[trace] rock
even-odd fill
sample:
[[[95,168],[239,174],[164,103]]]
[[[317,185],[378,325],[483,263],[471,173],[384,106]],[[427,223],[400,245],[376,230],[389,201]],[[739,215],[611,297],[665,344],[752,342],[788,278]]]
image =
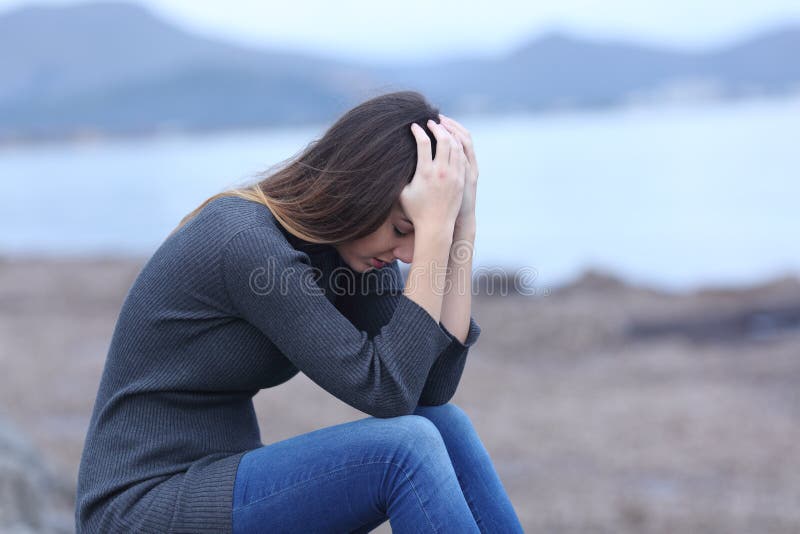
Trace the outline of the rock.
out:
[[[58,512],[54,510],[54,488],[59,487],[59,480],[50,473],[38,451],[23,435],[6,420],[0,417],[0,532],[18,534],[60,533],[65,531],[64,511]]]

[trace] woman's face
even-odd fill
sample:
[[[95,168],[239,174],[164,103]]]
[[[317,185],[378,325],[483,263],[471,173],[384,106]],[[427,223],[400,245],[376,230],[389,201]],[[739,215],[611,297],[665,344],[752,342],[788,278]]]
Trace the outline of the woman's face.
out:
[[[398,259],[405,263],[411,263],[413,256],[414,240],[413,225],[405,215],[398,200],[394,205],[389,216],[379,228],[367,236],[335,246],[342,259],[356,272],[363,272],[378,268],[372,261],[379,260],[386,264]]]

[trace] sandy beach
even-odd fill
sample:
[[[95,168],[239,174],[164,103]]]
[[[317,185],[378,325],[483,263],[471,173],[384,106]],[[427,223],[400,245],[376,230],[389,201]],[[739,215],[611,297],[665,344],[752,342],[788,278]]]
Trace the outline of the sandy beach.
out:
[[[483,332],[473,350],[454,401],[471,416],[494,462],[527,532],[578,533],[791,533],[800,531],[800,311],[800,279],[788,277],[745,288],[712,288],[678,295],[633,286],[605,274],[590,272],[567,286],[552,288],[535,297],[475,295],[473,313]],[[146,259],[80,259],[30,258],[0,261],[0,413],[30,439],[57,482],[52,504],[55,524],[71,529],[74,489],[80,453],[112,332],[125,294]],[[255,401],[265,444],[318,428],[366,416],[332,397],[301,374],[287,383],[260,393]]]

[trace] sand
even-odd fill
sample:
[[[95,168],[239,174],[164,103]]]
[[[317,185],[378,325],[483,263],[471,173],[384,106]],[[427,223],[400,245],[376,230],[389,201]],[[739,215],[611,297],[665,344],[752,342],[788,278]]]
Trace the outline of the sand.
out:
[[[588,273],[572,285],[544,290],[536,297],[475,295],[473,313],[484,332],[470,356],[455,402],[472,417],[527,532],[612,533],[789,533],[800,532],[800,282],[792,277],[749,288],[715,288],[684,294],[668,294],[631,286],[601,273]],[[78,463],[103,364],[122,301],[145,259],[93,258],[0,259],[0,414],[15,423],[41,451],[45,463],[59,478],[62,498],[57,502],[66,523],[71,520]],[[262,392],[255,398],[264,444],[322,427],[366,417],[328,394],[301,374],[286,384]]]

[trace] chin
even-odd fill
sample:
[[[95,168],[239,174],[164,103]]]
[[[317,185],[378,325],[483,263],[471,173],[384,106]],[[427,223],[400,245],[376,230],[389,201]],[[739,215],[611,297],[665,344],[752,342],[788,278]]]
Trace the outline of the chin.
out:
[[[350,258],[346,258],[342,256],[343,261],[349,268],[358,273],[362,273],[366,272],[370,270],[374,270],[373,266],[363,261],[357,261],[354,266],[354,262]]]

